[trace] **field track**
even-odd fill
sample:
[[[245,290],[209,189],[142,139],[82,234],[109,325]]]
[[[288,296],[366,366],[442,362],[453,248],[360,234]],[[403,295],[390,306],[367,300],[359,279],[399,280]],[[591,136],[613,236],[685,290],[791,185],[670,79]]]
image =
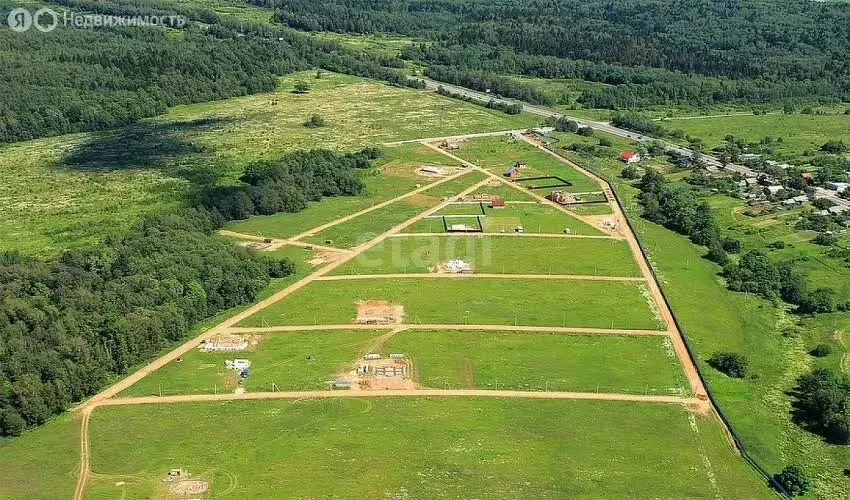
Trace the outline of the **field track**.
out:
[[[286,332],[310,331],[345,330],[379,330],[383,329],[400,331],[409,330],[447,330],[480,331],[535,332],[574,334],[632,335],[657,336],[667,336],[668,332],[661,330],[613,329],[577,327],[494,325],[466,324],[423,324],[383,325],[338,324],[334,325],[299,325],[264,327],[231,327],[225,330],[226,333],[235,334],[248,334]]]
[[[586,281],[629,281],[642,282],[646,279],[642,277],[631,277],[583,275],[533,274],[485,273],[399,273],[395,274],[343,275],[322,276],[317,278],[313,281],[357,280],[374,279],[412,278],[435,279],[463,279],[486,278],[509,279],[552,279]]]
[[[381,397],[487,397],[510,398],[601,400],[664,403],[685,405],[690,408],[708,410],[707,402],[694,398],[659,395],[644,395],[613,393],[550,391],[479,390],[473,389],[408,389],[391,391],[341,390],[278,392],[248,392],[240,394],[235,393],[132,397],[112,399],[103,402],[98,406],[115,406],[151,404],[223,401],[283,399]]]

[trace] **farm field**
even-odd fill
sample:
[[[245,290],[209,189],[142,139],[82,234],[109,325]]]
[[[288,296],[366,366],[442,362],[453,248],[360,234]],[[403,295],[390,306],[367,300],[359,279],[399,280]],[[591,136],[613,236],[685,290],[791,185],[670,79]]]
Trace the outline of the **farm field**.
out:
[[[485,233],[514,233],[517,226],[522,226],[525,233],[535,233],[564,234],[567,229],[571,235],[599,236],[604,235],[601,231],[581,220],[563,212],[554,207],[540,203],[520,203],[512,204],[508,202],[505,208],[493,209],[485,205],[485,216],[481,219]],[[446,231],[442,218],[427,218],[414,223],[403,230],[404,233],[441,233]],[[461,218],[453,222],[475,225],[475,217]],[[447,214],[450,208],[442,212]]]
[[[405,321],[411,323],[438,324],[527,325],[638,329],[656,329],[660,325],[641,290],[641,284],[631,282],[542,279],[537,280],[497,278],[374,278],[350,280],[314,281],[285,298],[241,322],[239,326],[307,325],[320,324],[347,324],[355,320],[357,300],[387,300],[404,306]]]
[[[414,497],[498,497],[631,496],[636,486],[663,497],[695,497],[707,494],[734,497],[765,497],[769,494],[752,472],[732,453],[714,418],[686,413],[681,406],[603,401],[531,400],[488,398],[377,398],[353,399],[168,404],[131,407],[103,407],[93,414],[90,426],[93,477],[85,498],[145,497],[160,496],[167,491],[161,479],[170,467],[184,467],[195,477],[211,482],[209,493],[269,498],[285,490],[290,497],[309,497],[319,490],[330,496],[361,497],[403,495]]]
[[[124,391],[119,396],[124,397],[157,395],[194,394],[207,394],[231,392],[236,388],[239,374],[224,366],[224,360],[238,358],[251,360],[250,374],[243,387],[248,391],[271,391],[273,383],[276,390],[286,391],[322,389],[327,387],[326,382],[334,379],[335,375],[346,366],[348,371],[380,332],[363,330],[347,331],[318,331],[284,332],[258,336],[259,343],[249,350],[237,352],[204,352],[193,350],[178,361],[173,361]],[[231,384],[224,384],[229,377]]]
[[[392,335],[382,346],[382,353],[402,352],[411,360],[418,384],[424,387],[453,389],[460,388],[572,391],[593,391],[648,394],[683,394],[687,392],[679,363],[666,337],[653,337],[602,335],[577,335],[541,332],[467,331],[441,331],[409,330]]]
[[[422,273],[435,271],[437,265],[452,259],[461,259],[473,266],[474,272],[484,273],[533,274],[559,274],[625,276],[639,276],[639,271],[627,243],[620,239],[549,238],[543,243],[540,238],[527,237],[473,236],[452,236],[406,236],[390,238],[354,258],[348,263],[332,271],[331,274],[377,274]]]
[[[556,188],[571,192],[585,192],[602,191],[597,182],[554,158],[550,155],[523,141],[516,139],[509,139],[503,136],[493,136],[468,139],[460,143],[460,150],[454,152],[457,156],[474,163],[494,173],[500,175],[517,161],[526,161],[529,165],[520,169],[521,175],[520,179],[556,175],[570,182],[572,186]],[[550,190],[540,190],[541,195],[548,195]]]
[[[3,251],[15,249],[41,256],[53,255],[61,249],[92,244],[104,234],[127,227],[145,213],[179,206],[197,179],[217,178],[224,182],[233,182],[250,161],[277,157],[291,150],[317,148],[350,150],[387,142],[426,136],[441,136],[471,131],[482,132],[523,128],[537,123],[537,118],[525,114],[513,116],[426,92],[404,89],[357,77],[326,72],[317,80],[313,71],[281,77],[277,91],[214,102],[176,106],[163,115],[129,127],[101,133],[67,135],[0,146],[0,174],[5,179],[0,189],[0,203],[4,208],[0,223],[0,239]],[[326,127],[310,130],[301,124],[309,115],[317,113],[326,117]],[[291,92],[296,79],[310,80],[311,92],[300,95]],[[375,182],[373,192],[383,192],[385,186]],[[288,218],[284,215],[278,225],[287,228]]]

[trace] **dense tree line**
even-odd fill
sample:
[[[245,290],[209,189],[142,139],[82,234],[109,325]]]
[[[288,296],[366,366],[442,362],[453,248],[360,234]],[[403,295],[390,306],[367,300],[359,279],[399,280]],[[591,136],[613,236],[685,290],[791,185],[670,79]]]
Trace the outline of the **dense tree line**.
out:
[[[156,27],[104,27],[93,29],[58,28],[48,33],[30,30],[24,34],[0,29],[0,47],[6,64],[0,65],[0,143],[66,133],[108,129],[133,123],[139,119],[156,115],[177,104],[200,102],[275,90],[278,76],[295,71],[316,67],[384,80],[397,85],[424,88],[424,82],[403,75],[398,69],[404,63],[399,58],[356,51],[294,32],[257,23],[239,22],[206,10],[167,0],[52,0],[53,7],[112,15],[182,15],[189,19],[178,36]],[[10,0],[0,0],[0,12],[6,13],[18,5]]]
[[[838,36],[850,20],[850,7],[836,2],[813,3],[806,1],[772,2],[767,0],[718,2],[711,0],[672,3],[643,0],[626,0],[613,3],[602,0],[501,0],[487,3],[468,0],[331,0],[326,2],[251,0],[255,3],[275,8],[275,20],[301,30],[352,33],[390,32],[429,39],[438,43],[412,45],[403,56],[436,65],[453,66],[456,72],[479,71],[489,75],[518,74],[548,78],[578,78],[610,85],[584,90],[580,100],[585,106],[615,108],[674,103],[707,105],[725,102],[757,102],[814,98],[831,101],[846,98],[850,89],[847,84],[850,38]]]
[[[171,342],[184,337],[194,323],[217,312],[255,299],[258,291],[271,278],[291,273],[292,263],[271,261],[207,234],[217,225],[218,215],[198,208],[144,219],[124,235],[108,238],[96,248],[67,251],[55,260],[44,262],[13,253],[0,254],[0,435],[15,435],[27,427],[37,425],[106,384],[112,375],[124,373],[132,365],[142,362]]]
[[[497,109],[507,114],[513,115],[520,114],[523,108],[521,104],[511,103],[494,99],[490,99],[484,106],[490,109]],[[452,92],[441,85],[435,90],[438,94],[476,104],[481,104],[480,101],[461,93]]]
[[[514,98],[536,104],[548,105],[553,104],[547,95],[532,87],[498,75],[476,71],[461,71],[449,66],[432,65],[426,69],[425,74],[434,79],[443,82],[497,95]]]
[[[365,186],[359,178],[351,174],[352,169],[368,168],[370,162],[381,154],[379,149],[367,148],[356,153],[339,155],[327,150],[300,151],[288,154],[279,159],[256,162],[247,166],[241,178],[243,184],[231,186],[220,186],[207,190],[201,198],[204,206],[222,215],[225,220],[241,220],[253,215],[265,215],[281,212],[297,212],[303,210],[312,201],[320,201],[324,196],[351,196],[361,194]]]
[[[800,378],[794,392],[796,417],[797,422],[809,430],[825,437],[828,441],[839,444],[850,444],[850,377],[842,373],[836,373],[826,369],[818,369]]]
[[[295,268],[289,260],[275,261],[210,235],[223,222],[257,213],[302,210],[308,202],[327,196],[358,194],[364,188],[354,169],[365,168],[381,152],[369,147],[355,154],[339,155],[326,151],[299,152],[248,166],[238,186],[205,188],[197,197],[198,206],[144,218],[124,234],[108,236],[94,248],[66,251],[54,260],[41,261],[15,253],[0,253],[0,436],[19,434],[23,429],[43,423],[54,414],[100,389],[113,377],[146,360],[168,344],[186,336],[194,323],[225,309],[252,301],[270,278],[286,276]]]

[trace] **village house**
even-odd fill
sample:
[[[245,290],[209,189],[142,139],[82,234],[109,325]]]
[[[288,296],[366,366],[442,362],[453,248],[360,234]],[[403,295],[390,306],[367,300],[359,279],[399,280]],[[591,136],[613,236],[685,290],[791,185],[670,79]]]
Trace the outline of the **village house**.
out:
[[[624,150],[626,151],[621,152],[618,158],[621,161],[628,163],[636,163],[641,161],[641,156],[637,153],[633,151],[629,150]]]
[[[765,194],[768,195],[774,196],[784,189],[785,188],[781,185],[773,185],[765,187]]]

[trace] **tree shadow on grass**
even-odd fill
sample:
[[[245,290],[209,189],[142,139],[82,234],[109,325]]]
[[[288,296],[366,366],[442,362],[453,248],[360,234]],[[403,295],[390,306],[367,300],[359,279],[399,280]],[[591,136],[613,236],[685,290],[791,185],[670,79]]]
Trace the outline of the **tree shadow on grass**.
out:
[[[208,155],[212,152],[212,148],[193,142],[190,138],[231,120],[211,118],[183,122],[139,124],[96,134],[71,150],[61,162],[59,167],[94,172],[110,172],[126,170],[149,169],[158,170],[167,175],[183,178],[194,184],[215,184],[222,174],[210,165]]]

